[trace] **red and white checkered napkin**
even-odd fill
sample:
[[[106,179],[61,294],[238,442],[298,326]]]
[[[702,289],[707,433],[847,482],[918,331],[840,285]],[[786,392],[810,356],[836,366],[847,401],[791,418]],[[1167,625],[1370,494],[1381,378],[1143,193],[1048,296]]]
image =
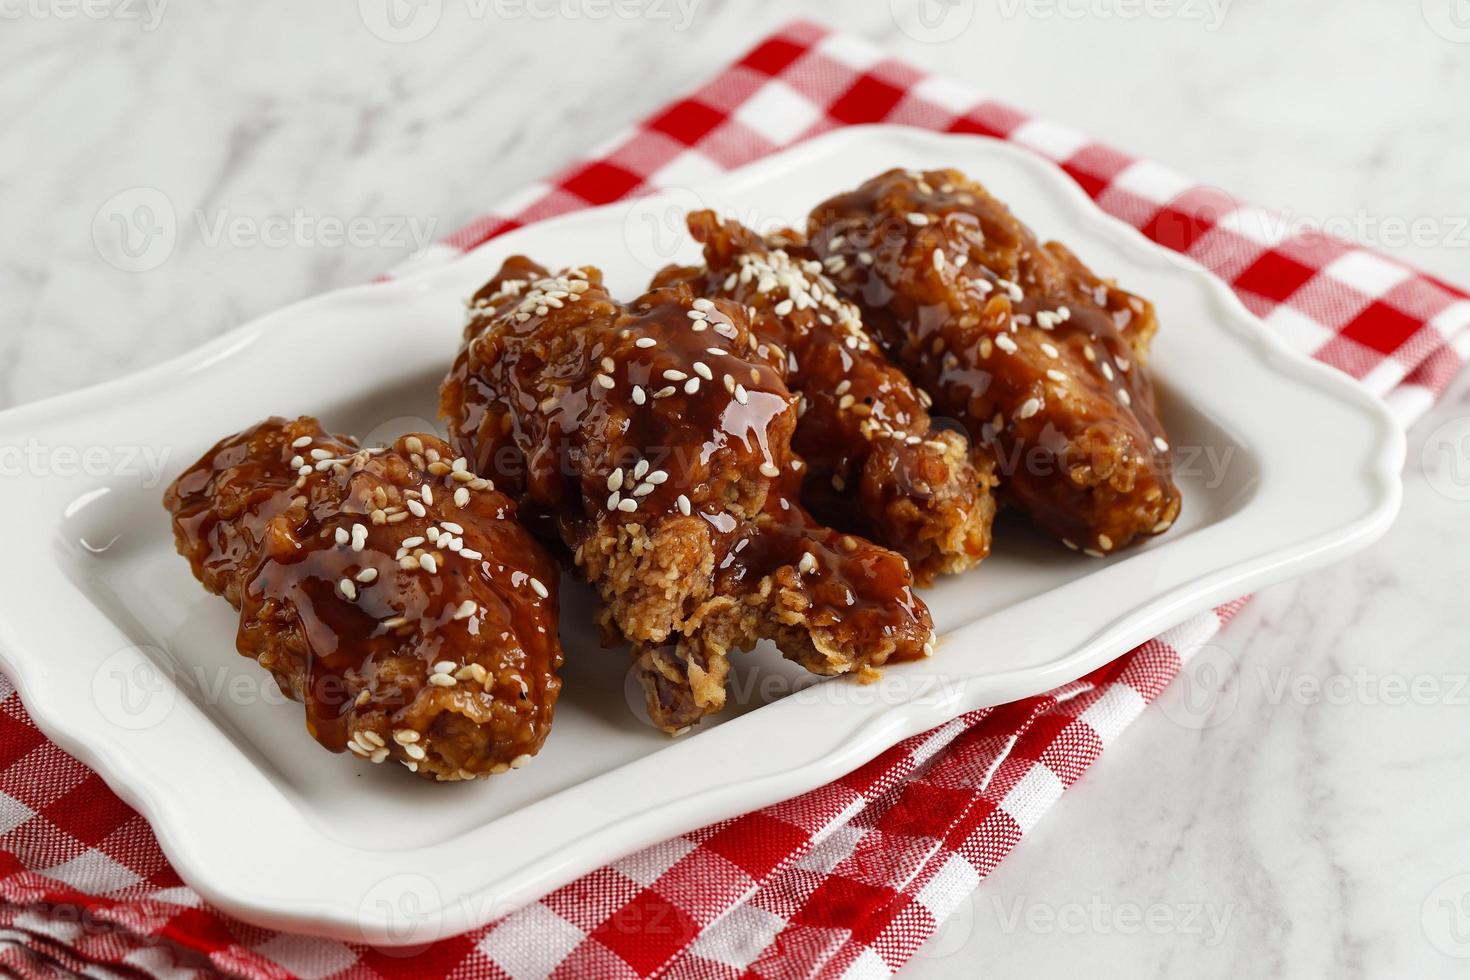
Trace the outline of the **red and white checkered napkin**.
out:
[[[206,906],[170,869],[146,823],[86,769],[40,735],[7,684],[0,695],[0,967],[40,974],[55,966],[101,973],[128,966],[167,975],[214,969],[251,976],[410,976],[717,977],[885,976],[901,965],[1239,607],[1238,603],[1195,618],[1086,677],[1047,695],[973,713],[898,745],[842,780],[788,802],[680,837],[596,871],[491,926],[441,942],[410,958],[332,941],[274,933],[244,925]],[[664,186],[683,186],[838,125],[881,121],[1014,139],[1058,161],[1105,209],[1207,266],[1233,285],[1246,304],[1297,347],[1341,369],[1388,399],[1407,423],[1427,407],[1470,353],[1470,301],[1443,284],[1364,250],[1288,232],[1283,221],[1045,121],[1039,121],[885,57],[869,45],[810,24],[792,24],[708,84],[616,140],[606,154],[575,166],[448,239],[448,254],[540,218]]]

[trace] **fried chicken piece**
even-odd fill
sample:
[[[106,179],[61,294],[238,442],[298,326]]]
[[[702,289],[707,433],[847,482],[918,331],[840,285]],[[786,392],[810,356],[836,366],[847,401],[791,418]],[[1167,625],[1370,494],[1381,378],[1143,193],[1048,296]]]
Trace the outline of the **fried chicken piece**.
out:
[[[731,300],[747,309],[756,336],[786,361],[788,385],[803,398],[792,446],[808,465],[801,498],[821,519],[863,534],[907,556],[920,584],[928,584],[936,574],[963,571],[988,555],[995,504],[990,492],[993,466],[985,456],[977,473],[966,438],[958,432],[934,428],[927,410],[927,397],[887,358],[867,334],[856,307],[836,295],[820,264],[793,232],[782,232],[769,243],[736,221],[721,221],[712,210],[693,212],[687,220],[692,236],[704,245],[705,267],[667,267],[655,277],[654,286],[686,281],[702,296]]]
[[[596,268],[568,269],[555,276],[524,257],[515,257],[473,298],[463,346],[441,391],[441,410],[450,423],[450,441],[485,475],[519,499],[522,515],[565,546],[576,569],[599,593],[604,635],[632,642],[655,722],[672,731],[721,706],[728,653],[770,637],[793,659],[830,673],[922,655],[933,634],[928,611],[912,593],[910,572],[901,556],[867,545],[879,554],[824,554],[831,531],[814,524],[795,499],[804,463],[790,448],[798,402],[784,381],[785,362],[752,334],[743,308],[697,296],[687,285],[655,289],[626,307],[609,297]]]
[[[270,419],[218,443],[169,487],[163,501],[173,517],[176,545],[206,589],[227,599],[241,613],[236,647],[271,672],[283,692],[306,705],[307,730],[325,747],[379,763],[392,759],[424,777],[447,781],[480,777],[521,766],[542,747],[552,721],[562,658],[557,632],[556,565],[515,518],[513,502],[468,472],[443,441],[428,435],[407,435],[388,448],[361,449],[351,438],[326,434],[315,418]]]
[[[1100,556],[1170,527],[1179,514],[1181,497],[1172,480],[1170,450],[1143,362],[1158,321],[1150,303],[1098,278],[1059,243],[1043,244],[980,186],[952,169],[918,173],[892,170],[817,206],[809,217],[809,240],[837,287],[862,309],[865,321],[891,356],[934,398],[935,410],[962,420],[974,441],[995,458],[1004,498],[1019,505],[1037,525],[1072,547]]]

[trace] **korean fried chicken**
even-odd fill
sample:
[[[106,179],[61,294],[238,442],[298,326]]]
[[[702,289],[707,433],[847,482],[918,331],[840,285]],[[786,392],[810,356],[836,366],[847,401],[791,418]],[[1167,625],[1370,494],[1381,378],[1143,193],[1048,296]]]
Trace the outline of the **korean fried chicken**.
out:
[[[327,434],[314,418],[268,420],[218,443],[169,487],[163,502],[172,515],[177,547],[207,590],[225,597],[240,613],[236,647],[271,672],[283,692],[305,704],[307,729],[324,747],[378,763],[394,760],[423,777],[446,781],[474,778],[519,767],[540,749],[549,731],[560,686],[555,564],[514,517],[514,503],[468,470],[443,441],[428,435],[407,435],[388,448],[361,448],[349,438]]]
[[[1170,527],[1179,514],[1181,497],[1171,478],[1170,447],[1156,411],[1153,389],[1143,365],[1157,321],[1150,303],[1098,278],[1061,244],[1043,244],[980,186],[952,169],[921,173],[892,170],[817,206],[809,217],[809,242],[840,291],[861,308],[865,322],[889,354],[934,400],[934,411],[959,419],[995,460],[1004,498],[1018,505],[1037,525],[1071,547],[1099,556]]]
[[[464,344],[441,390],[441,411],[449,421],[451,442],[479,473],[519,500],[522,518],[564,545],[572,563],[599,593],[605,635],[631,641],[653,721],[674,731],[723,706],[728,653],[769,637],[791,658],[818,672],[832,674],[923,654],[933,635],[927,608],[913,595],[907,561],[892,552],[815,524],[796,500],[804,462],[790,448],[798,401],[785,382],[785,361],[752,333],[742,307],[698,296],[685,284],[656,289],[625,306],[609,296],[596,269],[576,267],[554,275],[524,257],[513,257],[472,300]]]
[[[735,221],[722,221],[710,210],[689,215],[689,231],[704,247],[705,267],[667,267],[654,280],[655,286],[686,282],[701,296],[728,300],[746,308],[755,336],[786,364],[786,382],[802,399],[792,445],[807,465],[801,498],[822,520],[858,532],[905,555],[922,585],[940,573],[959,572],[986,557],[995,505],[990,492],[992,462],[984,456],[977,473],[966,438],[958,432],[934,429],[927,410],[927,398],[887,358],[867,334],[856,307],[836,295],[820,264],[794,233],[783,233],[769,242]]]

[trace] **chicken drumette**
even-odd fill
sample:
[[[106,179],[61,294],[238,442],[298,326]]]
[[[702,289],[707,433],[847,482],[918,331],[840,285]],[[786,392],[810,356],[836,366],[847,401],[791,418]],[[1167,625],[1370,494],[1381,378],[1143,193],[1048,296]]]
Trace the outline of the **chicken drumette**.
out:
[[[814,523],[796,500],[804,462],[790,449],[798,402],[785,382],[785,361],[751,333],[743,308],[698,296],[685,284],[654,290],[626,306],[609,297],[597,269],[570,269],[554,275],[524,257],[513,257],[472,300],[465,342],[443,387],[440,407],[450,423],[451,440],[479,472],[519,499],[523,518],[564,545],[578,571],[598,590],[605,634],[631,641],[653,720],[674,731],[723,706],[728,653],[770,637],[788,657],[826,675],[922,655],[933,641],[929,612],[914,595],[908,563],[898,554]]]
[[[1178,518],[1181,497],[1171,478],[1170,450],[1143,362],[1157,323],[1151,304],[1098,278],[1060,243],[1043,244],[980,186],[952,169],[921,173],[892,170],[818,206],[809,217],[809,242],[838,288],[861,308],[867,325],[892,357],[934,398],[934,410],[962,420],[974,441],[995,458],[1003,495],[1066,545],[1094,554],[1110,553],[1140,536],[1162,533]]]
[[[927,410],[928,399],[881,351],[866,332],[856,307],[837,296],[818,262],[794,233],[784,231],[768,242],[736,221],[721,221],[711,210],[690,214],[689,231],[704,245],[705,267],[668,267],[655,278],[655,286],[687,281],[700,295],[729,300],[747,309],[755,335],[786,363],[787,383],[802,401],[792,446],[807,464],[802,500],[823,520],[861,533],[907,556],[920,583],[928,583],[936,574],[958,572],[980,561],[988,553],[994,506],[990,459],[983,457],[977,473],[967,439],[959,432],[934,428]]]
[[[478,777],[520,766],[539,750],[548,733],[560,684],[555,564],[514,517],[514,503],[468,471],[442,441],[427,435],[406,435],[390,447],[364,449],[348,438],[327,434],[314,418],[293,420],[273,418],[222,441],[175,481],[165,495],[179,550],[207,589],[226,598],[240,613],[237,648],[270,671],[283,692],[305,704],[307,729],[324,747],[379,763],[392,759],[422,776],[448,781]]]

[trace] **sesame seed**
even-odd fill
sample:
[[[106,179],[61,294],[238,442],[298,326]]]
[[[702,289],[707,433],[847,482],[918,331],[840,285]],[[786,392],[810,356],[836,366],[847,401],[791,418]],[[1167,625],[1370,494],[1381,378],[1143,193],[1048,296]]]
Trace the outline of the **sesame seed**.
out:
[[[1169,443],[1161,437],[1155,436],[1153,440],[1154,446],[1161,452],[1167,452],[1169,449]]]
[[[1105,361],[1099,363],[1100,370],[1105,379],[1111,381],[1114,379],[1114,374],[1109,364]]]
[[[343,578],[339,583],[339,587],[344,597],[351,601],[357,599],[357,591],[355,586],[351,579]]]
[[[911,212],[906,216],[909,223],[917,227],[926,226],[929,222],[929,217],[923,213],[915,212]]]
[[[423,536],[413,536],[402,540],[401,547],[405,549],[411,549],[419,546],[423,544],[425,539]]]
[[[534,591],[540,598],[547,598],[549,593],[546,587],[538,578],[533,577],[528,581]]]
[[[606,502],[606,506],[609,511],[617,510],[621,499],[621,492],[615,489],[609,496]]]
[[[1029,418],[1037,414],[1041,407],[1041,403],[1039,399],[1033,397],[1027,399],[1016,411],[1015,416],[1022,419]]]
[[[437,573],[437,559],[431,554],[425,554],[419,558],[419,567],[431,574]]]
[[[995,345],[1007,353],[1014,354],[1018,349],[1018,347],[1008,334],[999,334],[994,339]]]
[[[468,505],[470,498],[470,492],[468,488],[464,486],[460,486],[454,491],[453,500],[456,506],[463,508]]]
[[[652,397],[655,399],[660,399],[668,397],[674,394],[676,390],[674,386],[667,386],[654,393]]]
[[[404,753],[410,757],[415,763],[424,759],[427,753],[422,747],[416,744],[409,743],[402,746]]]
[[[690,378],[686,383],[684,389],[687,394],[694,394],[698,391],[700,384],[700,378]]]
[[[410,453],[422,453],[424,449],[421,439],[417,436],[411,435],[405,438],[405,446]]]
[[[367,529],[362,523],[355,523],[352,528],[351,541],[351,547],[354,552],[361,552],[365,545],[368,533]]]
[[[456,610],[453,617],[456,621],[465,619],[475,614],[478,608],[474,600],[466,599]]]
[[[445,521],[441,521],[440,526],[444,529],[449,531],[454,534],[463,534],[464,530],[462,526],[455,522]]]
[[[645,393],[642,386],[633,386],[631,395],[633,402],[637,405],[643,405],[646,401]]]
[[[655,347],[657,342],[655,338],[651,337],[640,337],[635,342],[635,346],[644,349]]]
[[[739,404],[743,405],[748,404],[748,393],[744,386],[739,383],[735,384],[733,394]]]
[[[309,455],[314,460],[321,461],[333,458],[333,454],[325,449],[318,448],[311,450]]]
[[[691,515],[691,503],[686,495],[680,494],[677,499],[677,505],[681,513],[685,516]]]
[[[654,491],[655,485],[648,483],[641,483],[633,491],[634,498],[646,496]]]
[[[432,669],[435,673],[444,674],[448,674],[453,672],[457,665],[452,661],[446,660],[442,660],[432,664]]]
[[[1059,351],[1053,344],[1046,342],[1040,344],[1041,350],[1049,357],[1054,359],[1059,358]]]
[[[1131,403],[1131,397],[1126,389],[1118,388],[1117,391],[1117,395],[1120,402],[1125,406],[1129,406]]]
[[[703,311],[707,312],[715,309],[715,304],[710,300],[706,298],[698,298],[693,301],[692,305],[695,310]]]
[[[706,380],[713,380],[713,375],[709,367],[703,362],[695,362],[692,367],[698,375]]]
[[[427,512],[423,505],[417,500],[410,499],[406,501],[406,509],[415,516],[421,518],[425,517]]]
[[[707,313],[697,309],[695,310],[689,310],[686,314],[689,319],[698,321],[707,319]]]
[[[642,479],[649,469],[649,462],[645,459],[640,459],[633,469],[633,478],[636,480]]]
[[[774,312],[779,316],[785,316],[791,313],[794,307],[794,302],[790,298],[775,305]]]
[[[1083,554],[1096,558],[1102,558],[1106,556],[1103,553],[1095,549],[1089,548],[1081,549]]]
[[[308,446],[313,441],[312,437],[308,435],[304,435],[294,440],[291,444],[292,448],[296,448],[299,449]]]
[[[464,558],[474,561],[478,561],[483,557],[481,553],[475,550],[466,548],[461,548],[459,554]]]
[[[1167,530],[1171,525],[1171,521],[1161,521],[1153,526],[1152,531],[1153,533],[1157,534]]]
[[[660,470],[651,471],[647,476],[647,482],[654,485],[660,485],[668,479],[668,472]]]
[[[355,577],[357,582],[364,584],[370,584],[378,579],[378,572],[376,568],[363,568]]]
[[[338,527],[334,533],[335,540],[338,545],[345,545],[349,543],[350,539],[349,532],[344,528]]]
[[[417,731],[410,729],[399,729],[393,733],[393,740],[401,745],[408,745],[419,741],[421,736]]]
[[[769,478],[774,478],[779,476],[780,471],[778,467],[768,461],[762,463],[759,469],[761,474]]]
[[[1066,381],[1066,376],[1062,371],[1055,369],[1048,369],[1046,372],[1046,376],[1052,380],[1060,383]]]
[[[1113,541],[1107,534],[1099,534],[1097,537],[1097,541],[1100,548],[1105,551],[1113,549]]]
[[[399,564],[402,569],[409,571],[417,570],[420,566],[418,558],[412,555],[409,555],[399,559]]]
[[[605,374],[599,373],[594,377],[597,384],[606,389],[611,389],[615,387],[615,381],[609,376]]]
[[[617,490],[622,486],[624,475],[622,467],[618,467],[608,475],[606,482],[607,489],[611,491]]]
[[[815,570],[817,563],[815,556],[810,552],[805,552],[799,562],[798,569],[802,574],[808,574]]]
[[[688,377],[687,373],[674,369],[668,369],[662,372],[662,377],[667,380],[678,382],[685,381]]]
[[[457,685],[457,681],[452,675],[435,673],[428,676],[428,682],[433,685],[443,687],[451,687]]]
[[[624,498],[618,502],[617,508],[620,512],[629,513],[636,511],[637,507],[637,503],[636,499],[630,498]]]

